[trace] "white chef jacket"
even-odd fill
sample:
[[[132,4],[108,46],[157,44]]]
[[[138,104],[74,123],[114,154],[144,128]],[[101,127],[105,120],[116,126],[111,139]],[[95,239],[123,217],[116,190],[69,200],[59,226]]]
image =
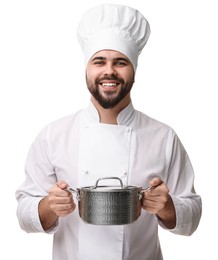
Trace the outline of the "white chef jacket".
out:
[[[176,227],[170,231],[177,234],[190,235],[195,231],[199,223],[201,215],[201,198],[196,193],[193,186],[194,178],[193,169],[186,151],[175,133],[169,126],[157,121],[134,109],[131,103],[119,113],[117,120],[118,124],[114,125],[99,123],[99,114],[91,102],[89,107],[71,115],[53,122],[44,128],[30,147],[25,166],[26,177],[25,181],[16,192],[18,203],[17,215],[21,227],[27,232],[44,232],[38,216],[38,203],[46,195],[53,184],[59,180],[64,180],[73,188],[95,185],[97,179],[101,177],[119,177],[125,185],[131,185],[147,187],[149,180],[158,175],[168,186],[176,209]],[[106,226],[86,224],[79,216],[78,208],[71,214],[65,217],[61,217],[54,227],[48,233],[54,233],[53,250],[53,260],[162,260],[162,255],[158,235],[158,224],[166,229],[156,217],[142,209],[140,217],[133,224]],[[103,180],[109,184],[116,184],[109,182],[113,180]]]

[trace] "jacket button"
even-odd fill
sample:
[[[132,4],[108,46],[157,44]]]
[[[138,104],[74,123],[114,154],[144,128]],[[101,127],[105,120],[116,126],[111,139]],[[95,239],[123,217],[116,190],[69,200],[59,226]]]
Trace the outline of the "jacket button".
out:
[[[127,172],[124,168],[122,171],[122,176],[126,176],[127,174]]]

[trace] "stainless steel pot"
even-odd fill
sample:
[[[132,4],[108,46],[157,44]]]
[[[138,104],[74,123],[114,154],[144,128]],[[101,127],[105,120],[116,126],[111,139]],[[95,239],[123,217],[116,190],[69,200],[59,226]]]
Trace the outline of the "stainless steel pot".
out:
[[[105,177],[97,180],[95,186],[83,187],[76,190],[70,188],[66,189],[72,193],[76,193],[78,201],[79,209],[79,214],[82,219],[86,222],[90,224],[101,225],[120,225],[132,223],[138,219],[141,213],[141,200],[143,192],[149,190],[151,187],[144,189],[142,187],[130,186],[124,186],[121,179],[116,177]],[[99,186],[99,181],[108,179],[112,180],[116,179],[120,181],[120,186]]]

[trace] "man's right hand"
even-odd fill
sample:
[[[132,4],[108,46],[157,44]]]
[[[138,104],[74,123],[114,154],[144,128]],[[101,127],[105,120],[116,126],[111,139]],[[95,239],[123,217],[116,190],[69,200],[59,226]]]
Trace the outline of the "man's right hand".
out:
[[[58,181],[49,191],[49,193],[48,198],[47,198],[50,209],[59,217],[63,217],[73,212],[76,206],[75,204],[72,196],[71,193],[65,190],[68,186],[68,184],[67,183],[63,181]]]
[[[67,182],[62,181],[58,181],[55,185],[53,185],[49,191],[48,195],[41,200],[39,204],[39,215],[42,226],[45,231],[50,229],[55,224],[59,217],[63,217],[73,212],[76,206],[76,205],[70,192],[69,192],[65,190],[68,186]]]

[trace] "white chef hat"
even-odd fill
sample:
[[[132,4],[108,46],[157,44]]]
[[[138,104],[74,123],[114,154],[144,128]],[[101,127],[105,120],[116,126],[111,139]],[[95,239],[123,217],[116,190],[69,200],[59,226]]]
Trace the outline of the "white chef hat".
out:
[[[92,56],[97,52],[101,50],[115,50],[127,56],[136,71],[138,57],[146,43],[150,34],[150,27],[148,22],[142,14],[137,10],[127,6],[112,4],[104,4],[96,7],[92,8],[85,12],[79,24],[77,32],[77,37],[85,56],[85,62],[86,66]]]

